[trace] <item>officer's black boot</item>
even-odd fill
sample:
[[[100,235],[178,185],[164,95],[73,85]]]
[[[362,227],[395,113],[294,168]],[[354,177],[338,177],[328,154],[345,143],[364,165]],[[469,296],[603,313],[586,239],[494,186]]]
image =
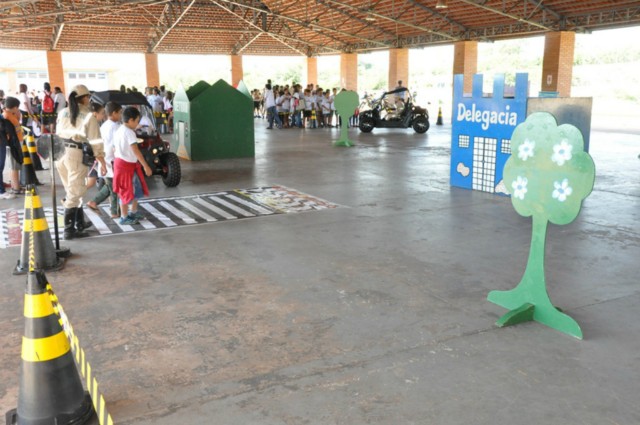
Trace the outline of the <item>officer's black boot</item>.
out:
[[[94,224],[89,220],[85,220],[85,218],[82,207],[78,207],[80,208],[76,208],[75,225],[76,229],[80,232],[92,226]]]
[[[89,236],[87,233],[77,230],[76,225],[77,208],[69,208],[65,209],[64,216],[64,225],[65,223],[64,232],[64,239],[67,240]]]

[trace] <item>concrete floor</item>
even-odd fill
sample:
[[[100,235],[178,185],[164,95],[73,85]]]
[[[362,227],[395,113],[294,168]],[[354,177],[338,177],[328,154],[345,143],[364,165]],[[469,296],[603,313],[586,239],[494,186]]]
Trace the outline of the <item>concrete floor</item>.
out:
[[[402,130],[376,131],[369,135],[351,131],[359,146],[349,149],[332,147],[328,136],[338,130],[266,131],[262,120],[256,120],[256,159],[183,162],[184,180],[176,190],[153,185],[152,197],[281,184],[345,206],[339,209],[192,226],[68,242],[74,254],[63,271],[47,275],[67,312],[98,378],[113,418],[117,424],[531,424],[640,424],[640,343],[638,265],[640,254],[640,135],[593,131],[590,148],[597,167],[596,187],[577,220],[568,226],[549,226],[546,263],[548,287],[552,300],[578,321],[586,337],[582,342],[533,322],[499,330],[493,323],[506,311],[485,300],[489,290],[513,288],[524,272],[530,240],[530,220],[517,215],[508,198],[448,187],[450,127],[433,127],[425,136]],[[20,253],[16,247],[0,252],[3,275],[0,294],[0,414],[16,405],[22,329],[22,296],[25,278],[9,275]]]

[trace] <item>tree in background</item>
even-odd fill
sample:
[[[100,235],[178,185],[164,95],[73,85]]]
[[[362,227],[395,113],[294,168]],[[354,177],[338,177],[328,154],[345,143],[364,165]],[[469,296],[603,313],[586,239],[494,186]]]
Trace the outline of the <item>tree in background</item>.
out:
[[[518,286],[510,291],[491,291],[487,300],[511,310],[497,322],[498,326],[514,324],[530,320],[534,320],[582,340],[582,332],[576,321],[552,305],[546,290],[544,267],[545,241],[548,222],[559,225],[569,224],[577,217],[584,199],[592,192],[595,176],[595,167],[591,156],[584,151],[583,136],[577,128],[569,124],[558,126],[554,117],[549,112],[533,113],[515,129],[511,140],[512,155],[504,166],[504,181],[511,196],[513,206],[520,215],[532,218],[532,238],[526,270]]]

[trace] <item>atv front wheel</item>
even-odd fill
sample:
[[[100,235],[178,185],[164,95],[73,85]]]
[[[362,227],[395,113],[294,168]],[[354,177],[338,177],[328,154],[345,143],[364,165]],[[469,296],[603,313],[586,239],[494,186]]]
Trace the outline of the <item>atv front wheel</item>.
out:
[[[179,159],[175,153],[171,152],[165,154],[161,157],[162,167],[162,179],[164,184],[168,187],[176,187],[180,183],[181,177],[181,169]]]
[[[414,119],[412,126],[415,132],[422,134],[428,131],[430,125],[428,120],[427,117],[423,116],[419,116]]]
[[[364,116],[360,117],[359,125],[359,129],[364,133],[368,133],[372,131],[375,125],[373,118],[368,116]]]

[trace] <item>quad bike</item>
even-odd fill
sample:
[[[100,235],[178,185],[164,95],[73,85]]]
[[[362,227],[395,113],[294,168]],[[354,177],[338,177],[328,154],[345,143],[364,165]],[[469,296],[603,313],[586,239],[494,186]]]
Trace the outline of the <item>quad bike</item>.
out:
[[[146,99],[141,93],[125,93],[114,90],[99,92],[94,92],[91,97],[91,102],[98,103],[104,105],[110,101],[118,103],[124,108],[128,106],[135,106],[141,111],[141,125],[136,131],[137,137],[143,140],[138,146],[146,161],[153,170],[153,175],[160,175],[164,184],[168,187],[175,187],[180,183],[181,177],[181,170],[179,158],[176,154],[170,151],[170,143],[163,140],[158,133],[154,113]]]
[[[428,111],[424,108],[414,105],[413,97],[407,88],[400,88],[384,93],[379,99],[369,99],[368,102],[370,109],[360,112],[359,119],[359,127],[362,132],[369,133],[376,127],[381,128],[407,128],[412,127],[414,131],[421,134],[426,132],[430,128]]]

